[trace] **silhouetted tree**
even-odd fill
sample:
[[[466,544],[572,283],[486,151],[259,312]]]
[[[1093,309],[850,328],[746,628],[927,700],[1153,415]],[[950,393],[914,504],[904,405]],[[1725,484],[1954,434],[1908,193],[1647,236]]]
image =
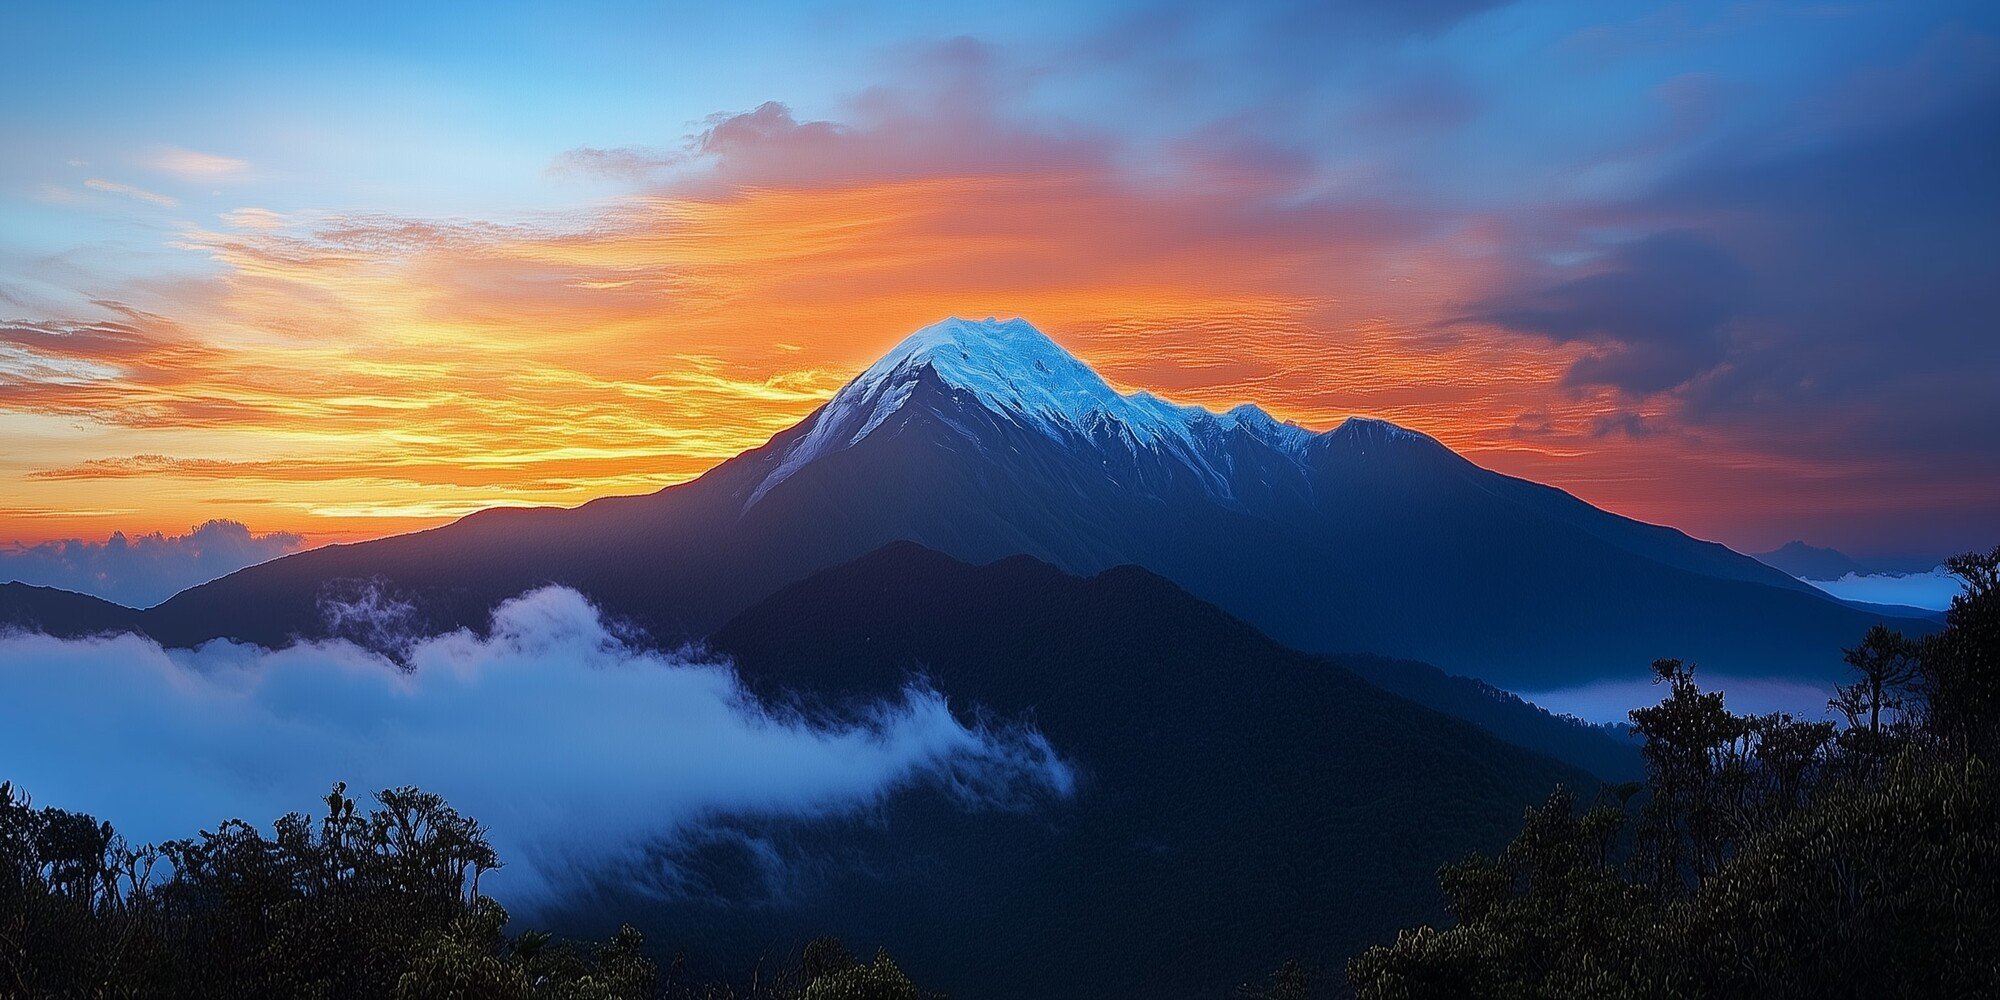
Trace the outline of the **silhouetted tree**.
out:
[[[337,784],[318,823],[298,812],[277,820],[269,838],[253,825],[233,819],[195,837],[137,849],[128,847],[107,822],[57,809],[37,809],[10,784],[0,783],[0,997],[327,997],[636,998],[650,995],[654,972],[629,928],[601,946],[550,946],[544,934],[507,941],[505,909],[478,892],[479,876],[500,866],[480,826],[431,794],[408,788],[378,792],[375,808],[363,813]]]
[[[1875,625],[1858,645],[1844,651],[1845,660],[1860,675],[1853,684],[1837,687],[1837,696],[1828,703],[1848,720],[1849,728],[1841,737],[1854,746],[1858,756],[1870,762],[1886,759],[1896,741],[1895,725],[1885,732],[1882,717],[1885,711],[1901,715],[1911,707],[1915,697],[1909,689],[1920,673],[1919,645],[1881,624]]]
[[[1926,641],[1920,650],[1919,674],[1933,736],[1964,754],[1985,754],[1990,761],[2000,746],[2000,546],[1987,553],[1971,553],[1947,559],[1946,567],[1964,582],[1965,588],[1946,613],[1946,628]]]

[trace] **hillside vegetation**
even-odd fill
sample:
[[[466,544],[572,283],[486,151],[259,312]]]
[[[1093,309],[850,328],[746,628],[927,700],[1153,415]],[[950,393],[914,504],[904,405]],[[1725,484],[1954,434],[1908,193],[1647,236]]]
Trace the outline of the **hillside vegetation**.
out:
[[[1701,691],[1693,668],[1673,659],[1654,664],[1667,695],[1658,705],[1631,713],[1644,740],[1647,780],[1585,810],[1561,788],[1530,814],[1520,835],[1496,857],[1476,856],[1445,868],[1440,879],[1456,924],[1412,929],[1348,963],[1351,985],[1364,998],[1683,996],[2000,996],[2000,706],[2000,551],[1951,559],[1949,567],[1968,583],[1941,632],[1917,642],[1878,626],[1846,653],[1854,677],[1833,702],[1847,725],[1729,713],[1720,693]]]

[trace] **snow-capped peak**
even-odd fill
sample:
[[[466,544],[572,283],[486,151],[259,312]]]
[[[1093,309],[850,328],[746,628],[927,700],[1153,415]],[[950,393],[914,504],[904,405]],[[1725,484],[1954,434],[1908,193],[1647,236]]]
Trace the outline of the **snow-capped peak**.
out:
[[[1147,392],[1119,393],[1091,368],[1023,319],[968,320],[954,317],[916,331],[836,393],[752,495],[751,503],[816,457],[858,443],[908,402],[920,372],[930,370],[941,383],[971,396],[985,409],[1064,441],[1122,437],[1131,447],[1169,453],[1192,467],[1224,494],[1228,492],[1228,469],[1218,467],[1218,436],[1239,428],[1286,454],[1299,456],[1315,433],[1294,424],[1278,421],[1256,405],[1244,404],[1221,413],[1170,402]]]
[[[1223,413],[1173,403],[1144,390],[1126,395],[1115,391],[1098,373],[1022,318],[969,320],[954,317],[915,332],[858,377],[836,397],[872,394],[877,385],[927,365],[945,383],[972,394],[989,408],[1049,429],[1080,431],[1108,418],[1142,441],[1188,438],[1194,425],[1210,421],[1225,429],[1241,425],[1279,441],[1304,443],[1313,432],[1278,421],[1253,404],[1243,404]]]
[[[866,393],[878,383],[928,365],[943,382],[972,393],[988,406],[998,411],[1075,424],[1090,412],[1105,412],[1124,399],[1094,371],[1023,319],[971,321],[954,317],[914,332],[842,390],[841,396],[857,390]]]

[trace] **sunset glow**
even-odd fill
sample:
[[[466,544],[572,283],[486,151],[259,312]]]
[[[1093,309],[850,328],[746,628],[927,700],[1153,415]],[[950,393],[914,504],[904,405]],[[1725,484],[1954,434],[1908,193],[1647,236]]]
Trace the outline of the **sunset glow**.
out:
[[[1981,474],[1938,476],[1936,461],[1890,442],[1991,408],[1919,417],[1870,442],[1897,413],[1847,405],[1834,422],[1813,407],[1818,387],[1872,373],[1902,393],[1961,394],[1994,369],[1902,356],[1893,374],[1783,302],[1786,267],[1765,261],[1769,224],[1670,193],[1687,159],[1823,80],[1764,80],[1765,97],[1687,119],[1719,80],[1646,80],[1600,66],[1579,49],[1597,37],[1567,12],[1516,26],[1521,50],[1554,52],[1571,75],[1606,80],[1627,102],[1537,158],[1553,172],[1523,170],[1520,144],[1484,136],[1481,122],[1538,127],[1534,79],[1483,96],[1455,31],[1412,37],[1396,83],[1339,83],[1350,111],[1280,134],[1228,118],[1115,122],[1056,110],[1076,88],[1155,80],[1148,65],[1049,66],[998,40],[881,41],[901,68],[857,71],[823,91],[772,90],[743,112],[704,106],[692,91],[651,118],[695,123],[642,144],[568,143],[537,130],[491,134],[510,154],[481,164],[478,182],[497,186],[486,211],[450,164],[482,158],[471,143],[410,175],[418,190],[454,190],[446,211],[418,212],[367,192],[388,164],[369,160],[358,179],[312,151],[367,124],[336,124],[312,143],[278,126],[273,96],[226,129],[185,112],[80,140],[43,111],[10,110],[9,228],[0,365],[0,539],[23,541],[169,530],[221,516],[320,543],[412,530],[493,505],[568,504],[680,482],[792,425],[907,331],[950,314],[1026,316],[1121,384],[1215,407],[1251,400],[1311,428],[1368,413],[1427,431],[1485,466],[1559,485],[1610,509],[1750,548],[1806,532],[1872,551],[1939,548],[1991,513],[2000,487],[1990,444],[1928,436]],[[1697,232],[1771,289],[1659,342],[1565,291],[1625,280],[1649,232]],[[1899,26],[1909,51],[1873,51],[1828,74],[1862,78],[1902,59],[1931,67],[1944,115],[1995,65],[1990,38],[1957,27]],[[1825,370],[1764,372],[1763,343],[1825,337]],[[1621,116],[1694,131],[1638,161]],[[1402,170],[1419,145],[1485,156],[1428,177]],[[270,71],[305,107],[326,107],[296,76],[244,55],[224,75]],[[1868,27],[1835,18],[1813,28],[1830,53]],[[1418,114],[1413,79],[1471,103]],[[1781,143],[1721,158],[1782,165],[1793,152]],[[1785,141],[1837,150],[1848,134],[1831,121],[1826,135]],[[380,127],[399,129],[424,112],[385,104]],[[473,60],[437,70],[482,76],[493,68]],[[1638,288],[1630,308],[1658,314]]]

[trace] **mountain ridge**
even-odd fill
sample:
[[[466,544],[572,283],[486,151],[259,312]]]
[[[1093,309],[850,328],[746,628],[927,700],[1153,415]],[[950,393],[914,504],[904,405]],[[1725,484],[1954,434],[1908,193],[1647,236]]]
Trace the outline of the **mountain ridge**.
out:
[[[1283,654],[1350,674],[1392,695],[1475,726],[1508,743],[1584,770],[1607,782],[1634,780],[1644,772],[1636,745],[1609,728],[1554,714],[1477,679],[1450,675],[1430,664],[1361,654],[1317,655],[1286,649]],[[1140,566],[1125,563],[1083,578],[1028,555],[1014,555],[979,566],[912,542],[898,541],[783,587],[715,633],[710,639],[726,652],[738,623],[774,607],[811,600],[806,595],[842,593],[856,579],[878,588],[894,585],[926,593],[984,575],[1010,574],[1039,580],[1043,586],[1074,586],[1071,581],[1119,587],[1159,605],[1198,611],[1275,649],[1283,649],[1245,620],[1191,595],[1170,580]]]
[[[1332,429],[1316,432],[1290,421],[1279,421],[1255,403],[1242,403],[1222,411],[1175,403],[1146,390],[1119,393],[1095,371],[1022,319],[971,321],[953,317],[916,331],[844,386],[823,407],[806,418],[807,434],[786,450],[777,467],[750,496],[751,505],[798,468],[840,447],[851,447],[875,431],[915,396],[926,375],[953,390],[968,392],[991,409],[1058,440],[1156,450],[1185,464],[1222,500],[1232,499],[1229,471],[1214,462],[1218,437],[1239,431],[1296,460],[1317,440],[1338,435],[1370,439],[1379,446],[1394,442],[1437,442],[1426,435],[1377,418],[1350,417]]]
[[[1587,796],[1599,784],[1581,771],[1380,689],[1334,663],[1285,649],[1240,620],[1140,567],[1117,567],[1085,579],[1023,555],[976,566],[910,543],[896,543],[788,585],[735,617],[710,637],[754,690],[798,696],[804,708],[871,700],[921,675],[977,719],[1029,719],[1080,776],[1074,797],[1023,812],[971,817],[916,794],[888,802],[871,822],[799,831],[744,830],[762,856],[779,859],[783,891],[743,875],[745,852],[731,844],[673,861],[675,876],[702,886],[692,899],[646,900],[645,864],[592,885],[573,929],[594,934],[607,909],[645,929],[649,939],[712,943],[736,969],[824,932],[867,946],[887,941],[915,978],[966,997],[1091,996],[1220,997],[1289,958],[1345,955],[1412,922],[1443,918],[1433,879],[1437,865],[1504,842],[1523,811],[1561,782]]]
[[[1773,550],[1749,554],[1755,559],[1790,575],[1810,581],[1833,581],[1848,575],[1895,574],[1922,573],[1939,564],[1944,560],[1880,559],[1863,561],[1839,550],[1828,547],[1815,546],[1800,540],[1792,540]]]
[[[1143,566],[1250,622],[1285,645],[1315,653],[1365,652],[1426,662],[1506,688],[1535,689],[1641,674],[1655,657],[1680,656],[1723,671],[1826,680],[1840,676],[1840,648],[1878,620],[1905,620],[1843,606],[1796,579],[1718,545],[1597,509],[1558,489],[1486,471],[1427,436],[1361,417],[1316,434],[1238,407],[1223,414],[1117,392],[1037,331],[1029,352],[981,388],[951,349],[972,335],[989,356],[1033,327],[959,320],[920,332],[919,351],[888,355],[800,423],[690,481],[651,494],[600,498],[576,508],[491,509],[427,531],[291,555],[186,591],[147,613],[147,631],[173,645],[223,636],[270,644],[323,633],[318,606],[329,586],[375,585],[421,609],[421,628],[477,627],[494,602],[548,582],[572,586],[667,641],[699,638],[783,585],[901,539],[977,563],[1023,553],[1081,575],[1128,563]],[[1058,375],[1051,388],[1020,385],[1037,361]],[[1110,417],[1129,408],[1142,426]]]

